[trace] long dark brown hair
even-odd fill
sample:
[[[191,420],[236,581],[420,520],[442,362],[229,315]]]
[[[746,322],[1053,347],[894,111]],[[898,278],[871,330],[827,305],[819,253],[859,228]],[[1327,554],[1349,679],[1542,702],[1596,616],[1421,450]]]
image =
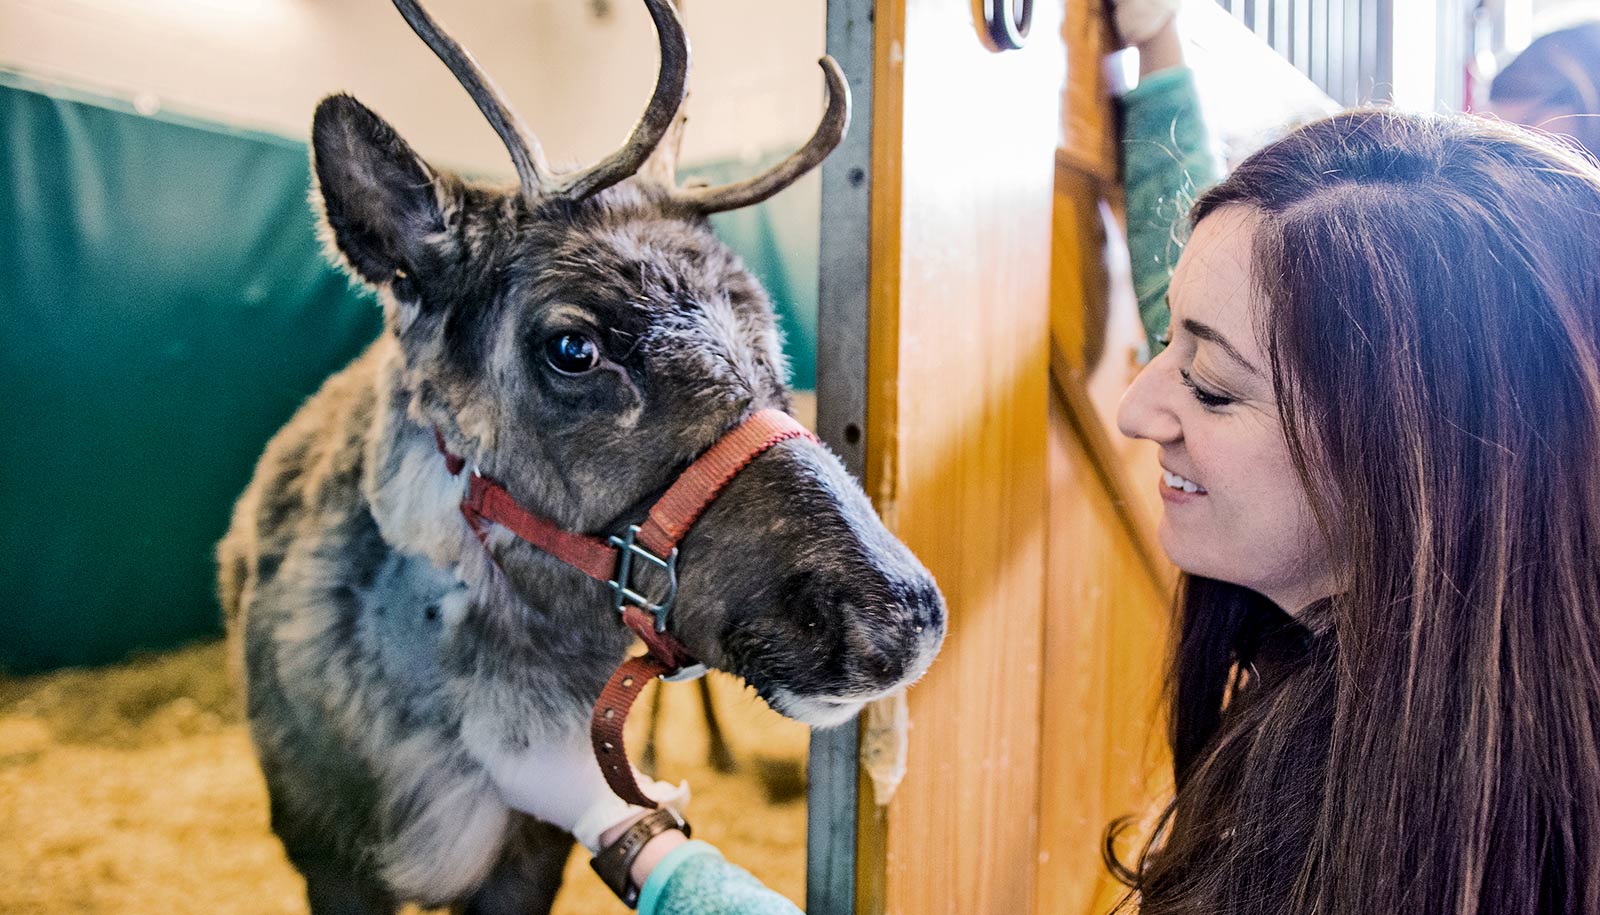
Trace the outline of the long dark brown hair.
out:
[[[1496,915],[1600,913],[1600,169],[1556,142],[1486,120],[1368,110],[1314,122],[1256,154],[1195,203],[1193,224],[1224,207],[1248,206],[1262,216],[1252,256],[1263,309],[1257,319],[1292,457],[1344,577],[1342,591],[1291,619],[1261,597],[1236,585],[1191,576],[1181,583],[1171,689],[1176,793],[1152,839],[1132,866],[1113,865],[1132,888],[1122,907],[1149,915]]]

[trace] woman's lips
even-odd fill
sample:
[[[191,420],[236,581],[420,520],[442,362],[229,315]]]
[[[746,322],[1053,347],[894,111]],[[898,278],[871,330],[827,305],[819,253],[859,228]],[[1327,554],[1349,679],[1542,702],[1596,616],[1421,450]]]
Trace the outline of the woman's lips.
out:
[[[1159,486],[1162,500],[1175,504],[1187,504],[1207,495],[1207,490],[1190,480],[1164,468]]]

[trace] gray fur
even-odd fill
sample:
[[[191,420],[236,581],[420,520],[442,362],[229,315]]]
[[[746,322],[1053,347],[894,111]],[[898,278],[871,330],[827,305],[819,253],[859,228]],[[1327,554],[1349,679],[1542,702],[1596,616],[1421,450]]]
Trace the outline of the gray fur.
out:
[[[307,881],[314,912],[388,912],[404,900],[476,911],[547,911],[569,840],[507,808],[483,761],[582,730],[602,685],[633,640],[609,608],[606,588],[497,528],[489,539],[492,561],[457,512],[465,478],[450,476],[433,440],[436,428],[452,450],[503,483],[521,503],[575,530],[611,534],[638,517],[681,468],[753,410],[787,406],[780,342],[766,294],[698,214],[676,210],[665,191],[635,178],[579,203],[536,204],[432,170],[379,118],[347,96],[320,105],[312,135],[329,241],[354,274],[380,291],[386,329],[368,351],[327,383],[270,442],[219,549],[220,589],[278,835]],[[761,457],[733,482],[683,542],[674,633],[707,663],[742,676],[779,711],[818,724],[840,723],[866,700],[907,683],[928,667],[943,635],[944,607],[930,575],[881,525],[857,485],[825,448],[790,440]],[[564,376],[544,362],[544,340],[573,330],[593,335],[604,358],[585,375]]]

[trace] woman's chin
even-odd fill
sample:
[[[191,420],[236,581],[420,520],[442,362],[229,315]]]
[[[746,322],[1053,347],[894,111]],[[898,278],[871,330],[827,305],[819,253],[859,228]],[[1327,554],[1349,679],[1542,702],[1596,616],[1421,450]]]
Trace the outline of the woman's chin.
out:
[[[1169,562],[1185,573],[1198,574],[1192,567],[1197,558],[1191,538],[1187,536],[1177,529],[1167,514],[1163,513],[1157,532],[1158,543]]]

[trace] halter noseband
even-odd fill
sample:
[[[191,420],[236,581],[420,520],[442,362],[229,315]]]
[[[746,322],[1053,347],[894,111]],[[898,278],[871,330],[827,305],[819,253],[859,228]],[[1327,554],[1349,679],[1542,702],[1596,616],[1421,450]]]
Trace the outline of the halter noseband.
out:
[[[624,801],[651,809],[658,805],[639,789],[623,745],[623,726],[631,706],[650,679],[687,680],[703,674],[706,668],[666,629],[677,589],[677,545],[732,479],[765,451],[784,441],[800,437],[816,442],[817,437],[785,412],[769,408],[755,413],[729,431],[684,470],[652,506],[642,524],[630,525],[623,536],[604,538],[572,532],[520,505],[500,483],[472,469],[460,511],[486,550],[489,522],[500,525],[535,547],[612,588],[612,604],[626,626],[645,643],[646,653],[626,659],[606,682],[591,717],[591,738],[599,765],[609,786]],[[642,565],[659,569],[668,579],[667,593],[656,601],[646,596],[634,582],[634,574]],[[466,461],[449,451],[436,427],[435,440],[451,475],[460,475]]]

